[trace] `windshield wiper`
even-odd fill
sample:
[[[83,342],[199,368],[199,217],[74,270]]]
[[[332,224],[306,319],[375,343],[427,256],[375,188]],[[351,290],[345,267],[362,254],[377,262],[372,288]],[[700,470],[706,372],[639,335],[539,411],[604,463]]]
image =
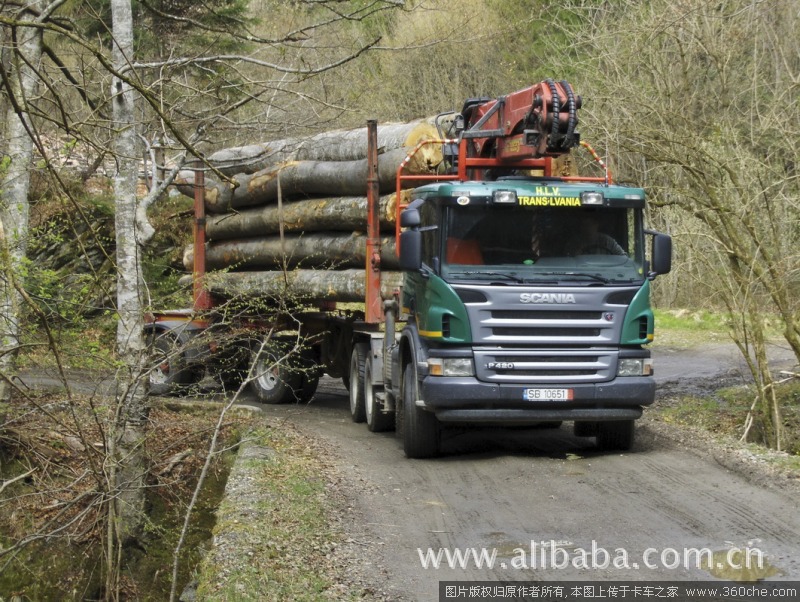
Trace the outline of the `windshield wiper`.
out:
[[[474,270],[470,271],[452,272],[451,271],[450,276],[480,276],[501,277],[517,283],[523,283],[523,280],[516,276],[511,274],[501,272],[485,271]]]
[[[562,271],[560,272],[548,272],[547,275],[560,276],[567,276],[571,277],[575,279],[580,278],[587,278],[601,282],[607,284],[611,282],[610,280],[601,276],[594,274],[579,272],[572,272]]]

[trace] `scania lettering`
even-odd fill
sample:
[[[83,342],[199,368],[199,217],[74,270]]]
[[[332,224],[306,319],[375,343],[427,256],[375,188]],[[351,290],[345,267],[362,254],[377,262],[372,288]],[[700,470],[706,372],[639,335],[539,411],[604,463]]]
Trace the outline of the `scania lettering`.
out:
[[[519,300],[523,303],[548,303],[557,304],[576,303],[575,297],[571,294],[553,293],[522,293]]]

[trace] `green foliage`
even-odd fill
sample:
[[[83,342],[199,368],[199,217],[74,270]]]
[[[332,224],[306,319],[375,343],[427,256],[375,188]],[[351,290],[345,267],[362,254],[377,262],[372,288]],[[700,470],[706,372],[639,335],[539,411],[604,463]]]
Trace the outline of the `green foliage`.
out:
[[[211,0],[199,3],[188,0],[132,0],[137,56],[167,56],[170,50],[179,47],[187,52],[213,41],[220,42],[216,32],[243,30],[257,22],[249,13],[248,0]],[[112,24],[110,0],[82,0],[71,7],[76,14],[76,20],[88,38],[99,37],[110,49]]]
[[[751,409],[756,393],[752,386],[739,386],[721,389],[713,395],[704,397],[687,396],[679,399],[659,410],[660,417],[666,422],[686,427],[697,428],[724,439],[735,440],[741,438],[746,420]],[[794,380],[776,385],[776,394],[782,410],[783,427],[786,434],[784,448],[791,456],[800,456],[800,381]],[[762,447],[767,446],[767,432],[771,425],[763,423],[763,418],[755,414],[750,440]],[[800,468],[796,460],[793,463],[795,469]]]
[[[486,0],[486,7],[496,13],[508,31],[505,45],[498,48],[498,54],[504,63],[510,66],[509,74],[519,85],[530,85],[547,78],[565,79],[577,86],[580,82],[580,66],[585,60],[582,49],[576,42],[594,7],[601,4],[603,0],[591,0],[584,2],[585,11],[576,11],[566,8],[560,3],[554,3],[543,0],[532,2],[528,0]],[[554,70],[554,62],[558,62],[558,70]]]

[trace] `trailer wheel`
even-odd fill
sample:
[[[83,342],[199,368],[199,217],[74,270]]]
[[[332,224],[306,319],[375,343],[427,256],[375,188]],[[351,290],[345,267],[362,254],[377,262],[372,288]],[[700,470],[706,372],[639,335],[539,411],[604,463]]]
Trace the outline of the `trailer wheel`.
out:
[[[188,366],[184,354],[179,347],[180,343],[174,335],[169,333],[156,334],[151,332],[148,336],[148,345],[151,355],[151,368],[149,374],[149,391],[151,395],[171,395],[179,393],[181,389],[196,381],[196,376]]]
[[[365,409],[365,389],[364,384],[365,368],[369,351],[368,343],[358,342],[353,346],[350,363],[349,378],[349,389],[350,411],[352,420],[357,423],[364,422],[366,418]]]
[[[409,458],[424,458],[436,456],[439,452],[440,425],[435,415],[425,411],[416,406],[417,390],[417,384],[413,369],[407,366],[403,375],[402,407],[403,414],[402,435],[405,455]]]
[[[382,407],[378,403],[376,397],[377,392],[375,387],[372,383],[372,362],[371,357],[366,360],[364,380],[365,416],[368,428],[372,432],[382,432],[387,431],[393,428],[395,423],[394,412],[384,412]]]
[[[251,354],[253,368],[250,388],[262,403],[269,404],[280,404],[296,401],[295,391],[301,388],[301,373],[291,367],[285,357],[287,348],[278,342],[269,342],[263,349],[255,348]]]
[[[597,425],[597,442],[598,448],[605,451],[618,450],[629,450],[633,445],[635,437],[635,431],[634,420],[622,420],[618,421],[600,422]]]

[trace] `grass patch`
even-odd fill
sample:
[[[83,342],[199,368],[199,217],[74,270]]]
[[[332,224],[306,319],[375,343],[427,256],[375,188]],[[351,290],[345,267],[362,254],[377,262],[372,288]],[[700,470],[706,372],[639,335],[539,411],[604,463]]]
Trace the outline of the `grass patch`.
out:
[[[699,430],[729,442],[738,442],[743,433],[745,422],[755,397],[755,391],[751,385],[721,389],[707,397],[687,396],[671,400],[657,410],[659,419],[666,423]],[[654,346],[685,348],[722,343],[732,343],[730,317],[723,312],[680,310],[656,310],[656,336]],[[772,455],[766,460],[776,463],[789,470],[800,471],[800,383],[795,380],[776,385],[776,392],[782,412],[783,424],[783,448],[788,455]],[[763,426],[757,418],[749,434],[747,445],[754,451],[766,452]],[[781,323],[777,320],[766,315],[763,319],[766,336],[771,339],[780,339]]]
[[[744,426],[755,396],[755,389],[751,386],[741,386],[721,389],[709,397],[686,396],[675,399],[657,409],[658,417],[663,422],[685,428],[698,429],[726,442],[738,443],[744,431]],[[783,449],[786,454],[767,454],[764,459],[787,470],[800,472],[800,383],[795,380],[776,385],[776,392],[782,412],[783,435]],[[748,437],[748,444],[752,452],[768,452],[763,444],[764,438],[763,426],[757,417]]]
[[[334,526],[332,504],[327,486],[326,467],[322,462],[323,451],[314,447],[288,425],[282,424],[280,428],[263,428],[252,433],[233,469],[229,483],[229,492],[218,512],[214,548],[203,563],[197,598],[210,601],[282,600],[315,601],[362,599],[361,592],[351,592],[337,584],[331,556],[342,537]]]
[[[732,342],[731,333],[732,322],[728,313],[705,310],[669,309],[667,310],[655,310],[655,345],[686,348],[707,344]],[[763,316],[763,322],[765,329],[765,334],[768,339],[780,338],[782,326],[779,320],[770,316]]]
[[[729,321],[726,315],[721,313],[702,310],[693,311],[687,310],[655,310],[655,345],[675,347],[690,347],[709,343],[730,342],[729,329]]]

